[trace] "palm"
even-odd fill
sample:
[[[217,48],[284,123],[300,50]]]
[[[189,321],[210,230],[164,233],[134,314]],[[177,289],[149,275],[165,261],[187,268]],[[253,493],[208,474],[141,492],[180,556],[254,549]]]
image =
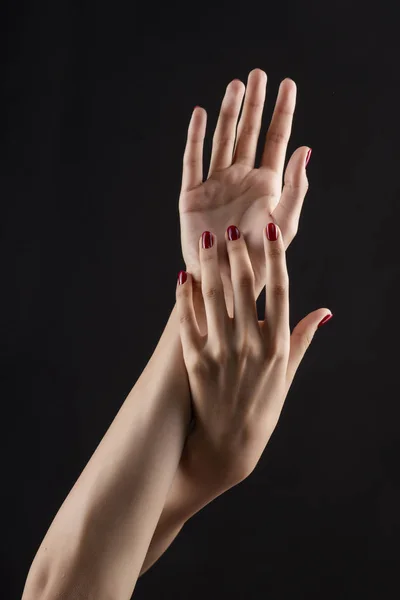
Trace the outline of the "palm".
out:
[[[254,164],[265,96],[266,74],[256,68],[249,75],[242,114],[236,131],[236,127],[244,92],[244,85],[236,80],[228,85],[213,138],[213,147],[208,176],[203,182],[203,145],[206,123],[206,114],[204,109],[195,110],[190,123],[184,157],[182,183],[179,203],[182,250],[187,269],[194,276],[195,280],[200,281],[198,250],[199,239],[204,230],[209,230],[217,236],[221,273],[224,283],[229,282],[229,265],[225,241],[225,230],[230,225],[236,225],[245,237],[254,271],[257,291],[261,290],[264,284],[264,256],[262,231],[269,220],[274,220],[280,227],[287,247],[295,234],[303,200],[308,186],[304,165],[307,148],[300,148],[292,155],[285,172],[285,185],[282,191],[282,182],[285,157],[295,105],[296,89],[294,82],[286,80],[281,84],[259,168],[254,168]]]
[[[206,181],[196,188],[181,194],[180,203],[180,212],[183,256],[187,267],[195,278],[200,281],[200,269],[198,259],[198,241],[203,231],[208,230],[217,235],[221,274],[224,280],[229,281],[229,264],[224,235],[228,226],[232,224],[237,226],[245,237],[248,247],[257,283],[263,281],[264,255],[262,229],[266,222],[272,218],[272,214],[281,194],[281,183],[277,175],[266,168],[253,169],[245,165],[234,164],[224,170],[213,173]]]

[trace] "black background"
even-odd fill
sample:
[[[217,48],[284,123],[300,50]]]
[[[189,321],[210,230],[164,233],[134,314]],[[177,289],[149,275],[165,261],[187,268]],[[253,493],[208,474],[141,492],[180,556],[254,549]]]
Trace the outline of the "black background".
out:
[[[192,517],[168,551],[137,583],[135,598],[327,599],[396,598],[400,591],[396,575],[400,565],[400,471],[397,459],[400,437],[397,352],[399,256],[397,248],[399,208],[399,37],[395,15],[384,3],[369,8],[362,2],[336,1],[330,5],[316,1],[207,5],[189,1],[186,5],[78,2],[3,3],[1,149],[1,260],[2,530],[1,558],[3,598],[19,598],[34,555],[52,519],[153,352],[173,305],[177,271],[184,267],[180,250],[178,207],[182,157],[190,115],[195,104],[205,107],[208,113],[205,172],[209,162],[212,134],[226,85],[236,77],[246,83],[248,72],[258,66],[269,75],[259,155],[282,78],[294,78],[299,93],[288,157],[302,144],[314,149],[308,168],[309,185],[298,234],[288,250],[292,327],[311,310],[327,306],[335,317],[318,331],[291,387],[280,422],[254,474]]]

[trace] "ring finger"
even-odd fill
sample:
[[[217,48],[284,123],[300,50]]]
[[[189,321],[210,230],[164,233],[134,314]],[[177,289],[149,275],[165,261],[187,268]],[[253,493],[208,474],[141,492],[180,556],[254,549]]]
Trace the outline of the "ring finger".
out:
[[[286,256],[283,238],[279,227],[273,223],[269,223],[264,230],[264,246],[266,262],[266,300],[264,330],[267,337],[269,346],[273,349],[273,353],[282,356],[288,356],[290,348],[289,296],[289,280],[286,262]]]
[[[229,316],[227,312],[224,290],[219,267],[217,251],[217,243],[216,236],[208,231],[204,231],[199,241],[199,255],[201,270],[201,286],[207,322],[207,338],[213,348],[217,348],[222,340],[226,339],[228,328]]]

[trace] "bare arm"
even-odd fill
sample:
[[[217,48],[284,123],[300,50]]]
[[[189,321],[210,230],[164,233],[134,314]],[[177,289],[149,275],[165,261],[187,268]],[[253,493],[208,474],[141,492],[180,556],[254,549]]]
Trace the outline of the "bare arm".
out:
[[[176,312],[174,308],[158,344],[149,362],[55,517],[38,550],[29,571],[22,600],[73,600],[90,598],[128,600],[131,596],[180,459],[190,417],[189,389],[182,353]]]
[[[263,244],[258,225],[268,216],[281,227],[286,248],[290,244],[297,230],[304,199],[308,189],[306,167],[312,151],[307,147],[300,147],[295,151],[284,170],[285,154],[290,134],[296,99],[296,86],[292,80],[285,79],[281,84],[259,168],[255,168],[255,157],[266,91],[266,74],[258,68],[249,73],[246,88],[238,79],[227,85],[213,139],[210,167],[207,177],[203,182],[203,142],[206,131],[207,111],[198,107],[193,111],[189,126],[183,164],[182,188],[179,202],[182,248],[187,269],[193,274],[195,288],[200,286],[200,268],[198,260],[198,239],[202,232],[208,229],[223,238],[227,225],[234,224],[243,228],[255,276],[255,289],[257,297],[265,285]],[[204,480],[184,466],[189,447],[195,445],[195,439],[191,433],[184,449],[182,459],[167,498],[165,506],[140,573],[145,572],[167,549],[189,518],[220,494],[206,486]],[[221,248],[219,264],[229,311],[231,306],[230,273],[226,252]],[[201,293],[195,293],[196,313],[203,322]],[[295,337],[306,347],[308,342],[304,335],[307,331],[300,328]],[[244,105],[239,119],[244,92]],[[285,183],[282,189],[282,175]]]
[[[199,482],[199,486],[194,486],[191,477],[186,475],[189,470],[188,458],[189,454],[188,449],[195,439],[195,433],[190,438],[189,442],[184,448],[180,463],[170,488],[164,508],[151,541],[150,545],[140,572],[140,575],[144,574],[164,553],[170,546],[189,519],[222,493]]]
[[[255,298],[249,294],[250,288],[236,285],[237,305],[234,318],[245,327],[250,323],[248,335],[244,337],[243,347],[228,342],[225,355],[219,348],[218,361],[213,354],[218,343],[223,343],[224,331],[233,336],[240,330],[233,319],[229,319],[221,301],[215,300],[217,293],[210,297],[206,290],[219,288],[221,298],[222,285],[216,276],[217,269],[206,278],[205,290],[210,314],[218,312],[220,305],[222,314],[220,319],[212,318],[210,327],[220,327],[217,336],[200,337],[194,317],[191,293],[188,289],[180,295],[181,329],[188,329],[182,338],[184,354],[196,410],[197,394],[203,394],[200,424],[196,423],[193,432],[188,436],[177,473],[172,484],[163,513],[153,538],[141,572],[145,572],[169,546],[190,517],[225,491],[240,482],[252,472],[277,423],[283,404],[300,363],[317,329],[331,318],[333,314],[324,309],[315,310],[299,322],[290,336],[289,321],[288,278],[284,255],[284,243],[281,235],[277,239],[276,226],[271,223],[268,235],[269,242],[266,251],[270,281],[266,294],[266,320],[269,330],[262,321],[251,329],[251,321],[256,322]],[[231,269],[237,281],[247,270],[251,278],[245,242],[229,241],[229,246],[236,244],[229,252],[232,263],[238,263]],[[242,402],[235,403],[235,393],[242,383],[240,377],[245,381],[244,394],[245,401],[251,404],[258,395],[250,389],[258,390],[260,410],[246,412]],[[251,363],[257,336],[257,327],[262,334],[262,343],[275,350],[280,358],[274,358],[271,351],[256,355],[260,361],[256,368]],[[242,369],[237,369],[238,360],[233,357],[235,350],[240,357],[247,348],[252,349],[247,360],[242,362]],[[229,360],[233,360],[234,368],[229,370],[229,376],[220,378],[218,372],[227,366]],[[265,383],[262,388],[257,387],[257,376]],[[210,257],[204,263],[204,269],[210,269]],[[222,403],[218,402],[218,385],[223,398]],[[205,364],[209,352],[210,370]],[[202,356],[197,362],[194,356],[195,352]],[[229,419],[232,427],[229,434]]]

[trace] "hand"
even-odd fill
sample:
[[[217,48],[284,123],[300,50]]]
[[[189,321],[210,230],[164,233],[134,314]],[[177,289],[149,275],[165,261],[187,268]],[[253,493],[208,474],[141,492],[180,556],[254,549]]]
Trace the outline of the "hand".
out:
[[[246,478],[254,469],[278,421],[287,394],[296,371],[319,324],[331,314],[329,309],[321,308],[311,313],[299,323],[291,335],[289,321],[289,284],[284,243],[279,227],[270,222],[267,228],[259,227],[254,233],[263,243],[266,290],[265,321],[259,322],[257,316],[254,273],[251,265],[246,236],[233,225],[227,230],[224,242],[230,267],[234,306],[234,318],[228,315],[218,261],[219,246],[217,236],[205,232],[200,239],[198,249],[200,266],[201,286],[207,322],[207,334],[202,336],[198,328],[193,300],[193,278],[190,273],[180,272],[176,292],[182,345],[196,418],[194,430],[188,437],[181,460],[180,468],[196,487],[221,493]]]
[[[203,182],[203,144],[206,127],[206,111],[198,106],[193,112],[189,127],[183,162],[182,182],[179,203],[182,250],[187,270],[194,277],[195,295],[200,295],[200,269],[197,244],[199,237],[204,230],[212,231],[218,237],[220,269],[229,312],[232,316],[232,291],[230,287],[229,263],[224,242],[224,232],[230,223],[235,223],[245,236],[254,275],[257,296],[265,284],[262,234],[258,224],[271,221],[279,225],[286,249],[296,234],[303,201],[308,189],[308,183],[305,168],[309,147],[298,148],[289,160],[285,173],[283,191],[282,180],[287,145],[290,136],[296,100],[296,84],[292,79],[286,79],[281,83],[259,168],[254,168],[254,164],[266,91],[266,73],[258,68],[249,73],[245,99],[235,144],[236,125],[245,90],[244,84],[238,80],[232,81],[227,87],[213,139],[212,155],[207,180]]]

